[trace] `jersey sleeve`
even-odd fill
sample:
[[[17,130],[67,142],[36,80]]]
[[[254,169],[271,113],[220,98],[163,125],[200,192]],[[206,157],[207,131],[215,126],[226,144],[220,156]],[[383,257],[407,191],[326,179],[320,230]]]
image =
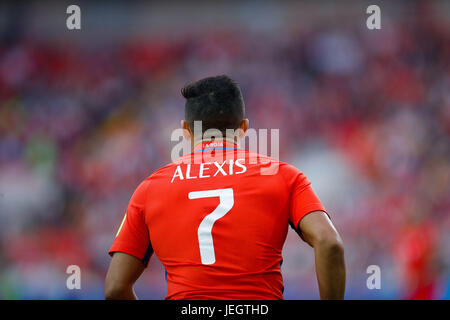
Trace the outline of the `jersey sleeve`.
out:
[[[144,210],[148,185],[148,181],[143,181],[138,187],[133,194],[131,198],[125,215],[117,233],[114,241],[109,251],[111,256],[116,252],[122,252],[133,256],[140,260],[147,266],[153,251],[150,241],[148,228],[145,222],[145,215]]]
[[[302,237],[299,228],[299,224],[302,218],[308,214],[315,211],[323,211],[329,216],[323,205],[311,187],[311,183],[303,173],[294,167],[289,165],[288,172],[289,176],[289,185],[291,193],[289,213],[289,222],[292,228]]]

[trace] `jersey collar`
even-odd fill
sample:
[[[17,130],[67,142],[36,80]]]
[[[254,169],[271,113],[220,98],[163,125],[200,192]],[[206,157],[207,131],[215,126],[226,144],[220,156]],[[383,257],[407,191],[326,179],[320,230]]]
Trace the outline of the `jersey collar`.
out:
[[[217,141],[203,141],[197,144],[194,148],[194,152],[199,151],[219,150],[234,149],[238,149],[239,145],[235,143],[224,140],[221,140]]]

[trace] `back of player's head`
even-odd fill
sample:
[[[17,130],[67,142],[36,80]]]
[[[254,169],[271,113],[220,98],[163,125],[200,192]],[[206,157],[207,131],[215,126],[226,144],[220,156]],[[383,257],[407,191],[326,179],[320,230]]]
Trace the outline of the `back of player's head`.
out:
[[[209,129],[219,129],[224,135],[227,129],[237,129],[244,118],[245,107],[241,91],[237,83],[229,77],[224,75],[213,77],[208,77],[187,85],[181,91],[182,95],[186,98],[185,111],[185,118],[192,131],[194,128],[194,121],[202,121],[202,130],[203,132]]]

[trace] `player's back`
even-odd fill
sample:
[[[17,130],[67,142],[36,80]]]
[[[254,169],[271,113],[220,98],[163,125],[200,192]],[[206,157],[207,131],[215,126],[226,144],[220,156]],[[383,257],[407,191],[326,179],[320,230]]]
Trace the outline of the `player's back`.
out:
[[[202,79],[184,86],[181,91],[185,100],[185,119],[181,121],[183,135],[195,148],[191,153],[157,171],[139,185],[131,198],[123,221],[109,253],[120,252],[128,255],[116,255],[111,263],[109,283],[114,283],[114,273],[120,278],[141,267],[140,263],[129,257],[134,256],[146,265],[154,252],[167,270],[167,299],[283,299],[283,284],[281,272],[282,250],[289,224],[298,232],[301,219],[310,212],[325,210],[313,191],[307,178],[297,169],[290,165],[271,158],[248,152],[231,143],[224,141],[244,138],[249,126],[249,120],[245,118],[245,104],[239,85],[226,74]],[[225,133],[225,140],[216,139]],[[213,134],[216,138],[203,141]]]
[[[264,156],[257,155],[230,145],[219,148],[210,148],[206,146],[157,171],[149,180],[147,204],[145,212],[145,220],[149,230],[150,240],[154,251],[163,264],[167,272],[168,290],[167,299],[282,299],[283,284],[281,275],[282,249],[287,234],[291,208],[290,199],[293,185],[297,182],[302,186],[310,186],[305,177],[293,167]]]

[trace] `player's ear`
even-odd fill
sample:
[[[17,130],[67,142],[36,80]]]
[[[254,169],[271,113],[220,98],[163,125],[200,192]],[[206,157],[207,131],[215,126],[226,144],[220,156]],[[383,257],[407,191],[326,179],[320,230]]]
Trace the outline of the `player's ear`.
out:
[[[245,120],[244,118],[239,126],[238,131],[238,137],[239,139],[243,139],[244,138],[249,127],[249,121],[246,117]]]
[[[188,141],[192,141],[191,140],[192,133],[188,122],[184,120],[181,120],[181,127],[183,130],[183,134],[184,138]]]

